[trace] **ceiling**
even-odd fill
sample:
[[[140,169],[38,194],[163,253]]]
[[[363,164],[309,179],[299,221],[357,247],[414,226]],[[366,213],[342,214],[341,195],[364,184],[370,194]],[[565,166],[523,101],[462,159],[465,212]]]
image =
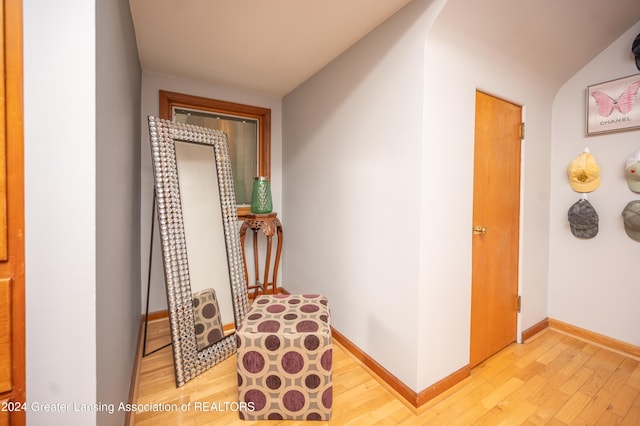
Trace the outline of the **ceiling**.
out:
[[[290,92],[410,1],[405,0],[151,0],[130,0],[130,4],[141,66],[144,71],[239,87],[260,93],[281,97]]]
[[[143,71],[238,87],[254,92],[280,97],[286,95],[405,5],[412,0],[130,0],[130,4],[140,60]],[[448,0],[436,23],[439,28],[446,27],[451,34],[472,34],[478,48],[488,48],[521,58],[523,65],[546,75],[561,84],[640,19],[640,2],[636,0],[616,0],[614,6],[601,0]]]
[[[485,59],[500,55],[517,59],[518,72],[533,72],[547,80],[557,89],[591,60],[640,20],[640,0],[618,0],[608,3],[597,0],[448,0],[436,22],[437,31],[447,32],[447,39],[462,43]],[[629,42],[628,56],[631,74],[635,71],[631,51],[632,38]]]

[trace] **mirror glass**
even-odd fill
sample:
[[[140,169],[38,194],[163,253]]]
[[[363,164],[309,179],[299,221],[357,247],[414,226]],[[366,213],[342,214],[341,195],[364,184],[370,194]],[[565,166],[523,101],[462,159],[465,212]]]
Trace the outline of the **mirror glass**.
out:
[[[148,117],[158,217],[177,387],[181,386],[214,365],[225,359],[236,351],[234,330],[243,320],[248,308],[248,302],[239,236],[234,186],[227,137],[223,131]],[[218,310],[209,309],[217,302]]]
[[[231,115],[183,108],[173,108],[173,121],[185,123],[220,130],[226,133],[231,156],[236,199],[238,206],[249,206],[251,202],[252,185],[254,177],[259,175],[257,166],[258,148],[258,120],[245,117],[239,117]]]
[[[213,147],[176,140],[175,146],[179,185],[183,217],[183,223],[191,288],[193,294],[213,288],[217,301],[222,324],[226,332],[221,335],[227,334],[234,329],[230,281],[228,268],[224,235],[222,215]],[[215,343],[216,338],[206,339],[210,343]],[[208,238],[203,236],[213,236]]]

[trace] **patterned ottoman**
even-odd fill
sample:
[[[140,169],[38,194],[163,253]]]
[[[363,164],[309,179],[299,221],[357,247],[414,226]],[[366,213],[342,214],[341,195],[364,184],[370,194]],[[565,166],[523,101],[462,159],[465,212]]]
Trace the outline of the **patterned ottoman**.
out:
[[[239,401],[254,409],[240,412],[240,418],[247,420],[330,420],[332,401],[332,340],[330,326],[330,316],[327,298],[319,295],[263,295],[255,299],[236,335],[238,347],[237,353]]]

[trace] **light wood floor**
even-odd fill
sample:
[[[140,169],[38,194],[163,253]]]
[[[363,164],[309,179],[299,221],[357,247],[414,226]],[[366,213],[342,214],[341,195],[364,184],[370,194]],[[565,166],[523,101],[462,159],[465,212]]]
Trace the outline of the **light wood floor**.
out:
[[[332,419],[329,423],[313,422],[304,424],[359,425],[578,425],[640,425],[640,361],[550,329],[546,329],[523,344],[512,344],[472,370],[471,376],[425,405],[416,414],[384,384],[380,383],[365,367],[334,341],[334,390]],[[186,411],[140,412],[132,417],[135,425],[191,425],[195,426],[236,424],[281,425],[296,425],[304,422],[251,422],[239,420],[237,412],[195,410],[195,402],[215,403],[221,407],[227,402],[237,401],[236,360],[233,356],[181,388],[175,388],[171,347],[167,347],[143,359],[141,364],[137,403],[191,404],[191,409]],[[167,321],[156,321],[150,328],[148,351],[169,341]]]

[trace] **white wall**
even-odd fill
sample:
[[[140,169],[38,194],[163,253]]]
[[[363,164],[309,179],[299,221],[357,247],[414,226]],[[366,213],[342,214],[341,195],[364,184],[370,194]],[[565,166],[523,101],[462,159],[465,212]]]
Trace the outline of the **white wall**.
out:
[[[139,153],[140,71],[127,1],[107,2],[63,1],[52,4],[27,0],[24,5],[25,180],[27,319],[27,419],[29,424],[102,425],[122,424],[125,412],[76,411],[72,405],[127,402],[140,317],[139,268]],[[60,404],[70,411],[55,413],[34,409],[43,404]]]
[[[621,211],[629,201],[640,199],[640,195],[629,190],[624,177],[624,165],[628,155],[640,147],[640,132],[635,131],[589,136],[585,136],[585,91],[587,86],[639,73],[630,52],[633,40],[640,31],[640,22],[632,27],[568,81],[557,94],[553,107],[553,142],[550,173],[551,179],[549,278],[549,317],[559,320],[636,345],[640,345],[640,336],[637,331],[640,315],[637,305],[640,295],[637,273],[639,243],[628,238],[624,230]],[[567,209],[581,197],[569,188],[567,176],[567,166],[586,146],[595,157],[602,169],[601,186],[587,197],[599,214],[599,234],[591,240],[579,240],[570,233],[567,218]],[[636,109],[640,100],[636,97]]]
[[[547,237],[549,198],[548,164],[551,139],[551,103],[556,87],[536,74],[535,70],[523,69],[516,58],[502,55],[498,46],[478,48],[483,43],[473,35],[464,32],[464,24],[459,17],[447,13],[446,5],[427,38],[425,46],[425,132],[422,169],[421,263],[420,326],[420,362],[419,384],[423,388],[466,365],[469,360],[471,265],[471,235],[473,203],[473,163],[474,147],[475,91],[480,90],[523,106],[527,131],[522,151],[520,268],[519,289],[523,298],[521,329],[525,330],[547,317]]]
[[[280,99],[261,95],[223,86],[144,72],[142,76],[141,117],[141,142],[140,146],[141,158],[141,206],[140,210],[141,236],[141,283],[142,313],[146,307],[147,280],[149,256],[150,226],[153,189],[153,177],[151,164],[149,134],[147,119],[147,115],[159,116],[159,90],[163,90],[249,105],[271,109],[271,185],[273,201],[273,210],[284,223],[286,221],[282,209],[282,108]],[[149,312],[165,310],[167,306],[159,238],[156,224],[156,236],[154,240],[154,252],[152,262],[152,273],[149,306]],[[286,282],[283,273],[279,273],[278,283]],[[251,257],[252,253],[248,240],[247,245],[247,255]]]
[[[141,75],[128,0],[102,0],[96,2],[96,115],[96,286],[97,402],[117,404],[128,399],[138,337],[140,318],[140,223],[139,219],[140,203],[139,167],[140,163],[140,130],[139,126]],[[99,411],[97,425],[122,425],[126,412]]]
[[[528,133],[523,152],[521,263],[520,286],[523,296],[522,328],[527,328],[547,317],[548,176],[551,135],[551,103],[557,87],[518,65],[517,58],[502,57],[499,50],[481,53],[470,48],[478,42],[464,33],[462,22],[454,15],[438,15],[444,2],[415,1],[284,99],[284,199],[289,247],[285,269],[289,287],[295,291],[321,291],[331,298],[333,326],[415,391],[422,390],[468,364],[471,275],[471,237],[475,92],[476,88],[525,106]]]
[[[431,1],[414,1],[284,99],[284,126],[283,157],[285,229],[287,247],[285,269],[287,288],[293,292],[320,292],[328,296],[332,310],[332,325],[349,339],[410,387],[416,389],[418,322],[420,171],[422,131],[423,42],[432,5]]]
[[[55,2],[24,0],[25,193],[26,247],[26,366],[28,403],[96,403],[96,117],[95,4],[83,0]],[[54,415],[30,410],[27,414],[27,422],[32,425],[59,424],[83,426],[96,423],[96,413],[62,413]]]

